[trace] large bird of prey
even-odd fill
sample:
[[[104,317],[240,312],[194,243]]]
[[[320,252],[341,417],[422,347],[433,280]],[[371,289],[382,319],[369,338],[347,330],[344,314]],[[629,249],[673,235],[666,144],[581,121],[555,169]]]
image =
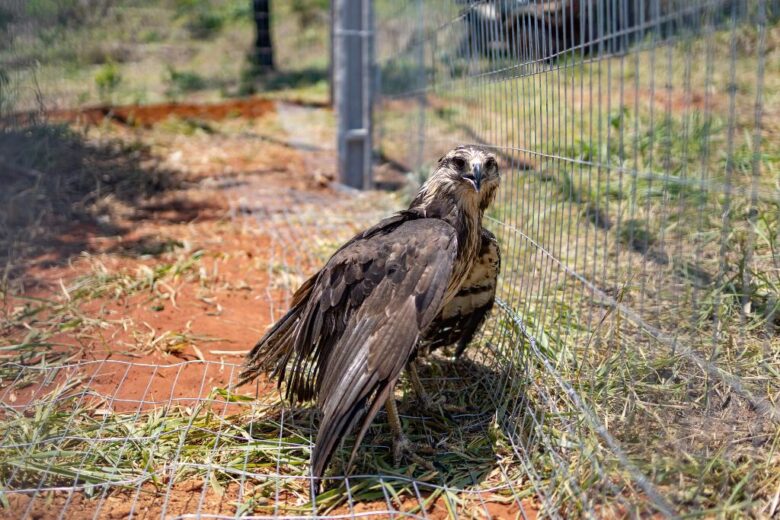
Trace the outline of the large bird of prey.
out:
[[[322,415],[312,455],[312,475],[319,481],[336,447],[357,422],[359,427],[348,468],[373,418],[385,403],[393,432],[395,462],[411,446],[401,431],[393,391],[404,367],[411,364],[418,352],[458,343],[457,354],[461,353],[493,304],[500,257],[495,237],[482,227],[483,213],[492,202],[499,184],[498,166],[494,155],[476,147],[459,147],[444,155],[407,210],[398,212],[352,238],[329,259],[325,266],[295,292],[290,310],[266,332],[247,357],[239,384],[248,382],[264,371],[272,370],[290,400],[300,402],[315,400]],[[418,385],[416,372],[410,371]]]

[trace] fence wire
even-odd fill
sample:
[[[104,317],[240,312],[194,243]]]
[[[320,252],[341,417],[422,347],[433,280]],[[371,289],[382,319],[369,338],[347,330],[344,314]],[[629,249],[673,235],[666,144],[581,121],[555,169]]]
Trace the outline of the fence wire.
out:
[[[440,155],[458,144],[476,144],[492,150],[501,162],[502,186],[485,223],[499,238],[503,260],[497,305],[463,361],[437,355],[421,369],[424,385],[443,405],[440,415],[419,410],[405,380],[398,394],[405,430],[413,441],[431,448],[434,471],[415,466],[393,467],[386,419],[381,413],[369,431],[351,476],[341,470],[350,442],[337,454],[323,494],[313,495],[308,463],[318,418],[310,407],[290,407],[264,382],[251,391],[232,389],[239,367],[226,361],[149,364],[113,359],[49,365],[6,360],[0,367],[0,513],[10,518],[260,518],[293,517],[464,518],[771,517],[780,511],[780,338],[780,136],[780,5],[772,0],[566,0],[377,0],[374,4],[377,91],[374,95],[374,156],[421,182]],[[87,40],[78,22],[60,20],[47,2],[30,2],[42,13],[38,22],[22,27],[0,17],[0,30],[20,31],[0,54],[0,115],[15,110],[69,108],[82,103],[126,104],[241,95],[292,83],[304,100],[322,97],[327,61],[327,14],[313,2],[273,3],[298,14],[272,17],[278,75],[268,82],[235,84],[245,49],[219,36],[220,23],[246,37],[252,31],[240,20],[250,2],[91,2],[67,4],[67,14],[126,23],[143,48],[169,56],[170,68],[152,68],[134,46],[93,47],[104,24],[88,25]],[[291,291],[348,237],[402,205],[398,198],[377,193],[281,191],[257,182],[228,189],[233,220],[267,243],[267,287],[255,289],[275,320],[289,307]],[[307,132],[316,110],[305,104],[276,104],[281,127],[312,170],[336,163],[335,135]],[[218,48],[224,60],[193,60],[191,71],[176,61]],[[173,37],[155,34],[153,20],[170,17]],[[177,44],[177,31],[205,41],[187,50]],[[21,13],[28,3],[11,0],[0,13]],[[146,74],[131,76],[121,64],[138,62]],[[78,64],[69,73],[58,63],[72,59]],[[0,161],[19,158],[2,147]]]
[[[532,489],[547,516],[640,516],[648,514],[771,515],[776,513],[777,478],[778,370],[778,138],[771,100],[776,97],[777,3],[757,1],[433,1],[379,2],[376,6],[381,99],[376,116],[381,153],[423,175],[448,148],[464,143],[485,146],[502,160],[502,188],[486,224],[502,242],[501,310],[486,330],[483,343],[512,377],[496,380],[490,390],[501,411],[500,422],[527,477],[518,487]],[[519,343],[503,340],[507,329],[518,333]]]

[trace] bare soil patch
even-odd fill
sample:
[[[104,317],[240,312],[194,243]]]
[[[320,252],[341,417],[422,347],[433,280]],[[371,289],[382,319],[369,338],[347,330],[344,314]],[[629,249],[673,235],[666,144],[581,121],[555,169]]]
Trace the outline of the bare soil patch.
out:
[[[46,113],[47,119],[52,122],[62,122],[83,125],[101,125],[107,120],[131,126],[150,127],[172,117],[212,121],[218,121],[230,118],[257,118],[274,111],[275,101],[259,97],[247,97],[211,103],[176,102],[138,105],[105,105],[71,109],[51,110]],[[8,116],[22,123],[28,122],[38,117],[35,112],[25,112]],[[290,99],[285,102],[320,108],[325,108],[324,104]]]

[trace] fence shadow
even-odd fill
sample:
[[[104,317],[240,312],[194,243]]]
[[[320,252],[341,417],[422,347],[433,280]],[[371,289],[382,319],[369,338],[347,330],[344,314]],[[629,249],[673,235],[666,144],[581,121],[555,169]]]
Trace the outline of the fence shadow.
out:
[[[140,220],[151,219],[178,222],[191,220],[214,204],[207,201],[195,202],[176,196],[176,191],[183,187],[183,181],[179,173],[160,167],[148,148],[137,143],[92,139],[68,126],[43,122],[0,125],[0,219],[0,262],[6,278],[14,278],[36,267],[44,268],[65,263],[73,256],[85,251],[91,251],[90,240],[96,236],[114,236],[127,234]],[[129,253],[149,254],[149,247],[130,248]],[[173,194],[172,200],[164,203],[158,196],[168,192]]]

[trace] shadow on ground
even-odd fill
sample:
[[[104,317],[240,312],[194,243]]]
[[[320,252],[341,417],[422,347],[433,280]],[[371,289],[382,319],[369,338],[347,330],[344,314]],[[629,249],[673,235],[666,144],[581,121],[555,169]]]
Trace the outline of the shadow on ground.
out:
[[[324,67],[307,67],[299,70],[266,72],[260,73],[251,69],[245,74],[242,83],[241,93],[244,95],[256,92],[295,89],[309,87],[328,80],[328,70]]]
[[[34,266],[43,267],[65,263],[73,255],[90,250],[89,239],[95,236],[116,236],[128,233],[135,222],[148,218],[171,222],[187,221],[199,216],[209,202],[194,202],[174,195],[183,187],[183,179],[175,172],[162,168],[146,146],[105,139],[95,140],[65,125],[38,122],[33,124],[0,126],[0,224],[0,262],[6,279],[19,275]],[[165,203],[157,196],[170,191],[174,197]],[[150,250],[141,244],[137,251]]]
[[[476,487],[494,475],[500,455],[496,452],[503,450],[502,433],[494,425],[496,409],[489,396],[491,382],[500,377],[494,370],[465,358],[455,361],[439,358],[426,363],[420,370],[424,385],[432,398],[440,403],[439,410],[423,411],[415,393],[407,388],[398,403],[405,434],[418,446],[418,453],[433,465],[433,471],[411,461],[404,461],[398,468],[394,463],[392,453],[392,436],[384,410],[376,417],[357,454],[353,469],[349,472],[350,491],[355,502],[382,500],[381,488],[388,485],[399,495],[414,501],[418,490],[425,497],[438,486],[454,489],[467,489]],[[247,432],[259,442],[282,442],[277,460],[266,460],[264,464],[282,464],[281,474],[288,478],[281,485],[295,485],[303,494],[308,475],[310,450],[308,442],[316,437],[318,415],[315,409],[278,404],[264,412],[262,419],[247,424]],[[334,456],[324,482],[323,490],[318,499],[318,508],[334,508],[346,499],[345,466],[355,437],[349,436]]]

